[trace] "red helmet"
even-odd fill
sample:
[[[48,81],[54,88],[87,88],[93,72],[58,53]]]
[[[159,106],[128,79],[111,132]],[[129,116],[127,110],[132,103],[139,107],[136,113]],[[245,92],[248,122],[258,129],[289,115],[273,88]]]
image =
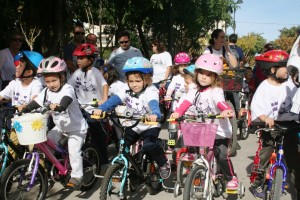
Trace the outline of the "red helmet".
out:
[[[98,55],[98,51],[95,46],[96,45],[85,43],[84,43],[80,45],[73,51],[73,56],[85,56],[96,57]]]
[[[286,51],[280,50],[270,50],[256,57],[255,58],[256,63],[264,70],[267,70],[273,67],[287,66],[287,60],[288,62],[289,55]]]

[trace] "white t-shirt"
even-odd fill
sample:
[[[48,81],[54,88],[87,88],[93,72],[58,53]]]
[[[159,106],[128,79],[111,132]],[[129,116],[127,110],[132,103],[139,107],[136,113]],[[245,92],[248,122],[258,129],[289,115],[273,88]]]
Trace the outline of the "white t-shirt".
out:
[[[289,121],[294,120],[298,121],[299,118],[297,114],[290,112],[292,105],[292,101],[293,97],[297,90],[291,79],[277,86],[270,84],[267,79],[260,84],[255,93],[252,100],[251,105],[251,113],[252,121],[257,120],[258,116],[265,115],[275,120],[282,121]]]
[[[157,54],[153,54],[150,59],[150,61],[153,67],[154,72],[153,73],[153,83],[156,83],[160,81],[165,79],[165,74],[167,70],[167,68],[172,66],[172,58],[169,52],[165,51],[164,52]]]
[[[177,74],[177,75],[173,77],[171,82],[169,86],[166,94],[168,95],[166,96],[171,96],[174,92],[174,100],[172,104],[171,110],[174,111],[178,106],[178,104],[179,100],[184,93],[186,93],[185,90],[184,86],[185,82],[183,76],[182,76],[179,74]]]
[[[223,47],[219,50],[218,51],[213,48],[212,47],[213,52],[212,54],[219,56],[221,58],[223,58]],[[211,54],[211,53],[208,47],[206,47],[203,53],[204,54]],[[227,49],[225,52],[225,59],[226,59],[228,63],[230,63],[229,61],[229,57],[227,53],[226,54]],[[231,54],[232,52],[229,48],[230,52]]]
[[[110,96],[117,95],[123,92],[123,93],[127,90],[129,89],[127,84],[122,82],[123,81],[117,81],[113,83],[112,83],[109,88],[108,96]]]
[[[123,50],[120,46],[119,48],[113,51],[110,56],[108,60],[108,64],[115,66],[119,74],[119,79],[123,82],[125,82],[126,81],[124,73],[122,71],[124,65],[128,59],[135,57],[141,57],[143,56],[139,49],[135,48],[136,47],[131,47],[127,50]]]
[[[0,92],[0,96],[1,96],[7,99],[11,99],[12,101],[12,105],[15,106],[19,106],[24,104],[28,104],[32,99],[33,96],[36,96],[42,91],[43,87],[39,79],[38,78],[34,78],[31,83],[27,86],[22,86],[21,80],[17,78],[17,79],[11,81],[7,87],[3,90]]]
[[[77,97],[80,104],[86,104],[90,102],[95,98],[98,100],[101,100],[103,95],[103,86],[107,84],[100,71],[93,67],[91,69],[84,73],[81,69],[77,69],[72,75],[68,82],[68,83],[74,87],[76,94]],[[96,109],[91,106],[88,106],[84,109],[91,114],[94,109]]]
[[[9,81],[14,79],[13,76],[16,72],[16,66],[14,64],[14,59],[8,47],[4,49],[0,50],[0,65],[1,79],[5,81]]]
[[[204,91],[200,92],[200,95],[197,91],[199,90],[190,90],[186,96],[186,100],[193,104],[198,112],[201,111],[205,114],[217,114],[221,113],[221,111],[217,106],[218,102],[223,102],[225,101],[223,89],[219,88],[220,87],[210,88],[212,87],[208,88]],[[231,138],[232,134],[232,127],[228,118],[225,119],[208,119],[204,122],[207,123],[213,123],[218,125],[217,134],[217,138],[225,137],[226,138]]]
[[[151,85],[152,86],[147,87],[144,92],[141,93],[138,98],[133,97],[129,95],[130,94],[124,92],[118,95],[122,101],[126,104],[127,109],[132,109],[133,113],[133,115],[139,117],[143,116],[147,114],[151,114],[151,110],[149,106],[149,101],[154,100],[159,101],[158,90],[155,86]],[[151,128],[158,127],[160,127],[160,124],[154,125],[148,125],[141,122],[136,126],[132,129],[139,134]],[[136,121],[127,121],[128,122],[124,124],[126,125],[132,124]]]
[[[61,90],[57,92],[53,92],[48,89],[46,88],[41,92],[35,100],[40,106],[44,106],[44,98],[45,102],[53,104],[60,104],[61,100],[65,96],[71,97],[73,99],[72,103],[68,106],[65,112],[54,112],[51,114],[53,118],[54,124],[63,132],[68,132],[66,133],[75,132],[80,132],[83,134],[85,134],[88,127],[86,122],[80,110],[78,101],[77,101],[74,90],[72,86],[68,84],[65,84],[61,89]],[[47,89],[46,95],[46,99],[45,96],[45,90]]]

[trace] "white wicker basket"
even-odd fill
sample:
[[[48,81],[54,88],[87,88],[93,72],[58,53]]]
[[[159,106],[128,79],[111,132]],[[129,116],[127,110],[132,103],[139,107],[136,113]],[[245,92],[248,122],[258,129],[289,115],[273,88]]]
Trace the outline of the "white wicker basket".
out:
[[[45,115],[38,113],[28,113],[20,116],[15,116],[12,120],[12,126],[15,130],[16,131],[19,142],[22,145],[26,145],[37,144],[43,142],[47,140],[47,123],[48,115],[44,114]]]

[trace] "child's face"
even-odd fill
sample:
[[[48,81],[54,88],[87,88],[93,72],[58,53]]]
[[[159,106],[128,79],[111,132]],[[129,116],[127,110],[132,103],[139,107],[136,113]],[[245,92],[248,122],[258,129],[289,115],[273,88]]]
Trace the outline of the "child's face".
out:
[[[286,66],[283,66],[278,68],[276,73],[276,77],[279,78],[285,79],[288,78],[288,72]],[[274,69],[273,67],[272,70]]]
[[[249,70],[246,70],[245,74],[245,78],[248,82],[249,79],[250,81],[251,79],[253,75],[253,74],[252,70],[248,69]]]
[[[135,93],[137,93],[141,91],[144,87],[144,82],[140,75],[138,74],[129,74],[127,78],[128,85],[131,90]]]
[[[197,76],[197,79],[200,85],[203,86],[208,86],[212,84],[215,79],[214,77],[214,73],[203,69],[202,69],[200,70],[199,71],[199,72]]]
[[[16,66],[16,78],[20,78],[20,77],[22,74],[26,66],[26,61],[22,60],[21,59],[18,66]],[[32,73],[32,70],[26,70],[23,75],[24,76],[26,77],[32,75],[33,71]]]
[[[182,64],[184,65],[179,65],[178,67],[180,74],[184,74],[183,68],[184,69],[189,65],[185,64]]]
[[[184,83],[184,86],[187,93],[189,90],[189,86],[192,82],[193,84],[193,77],[187,74],[184,76],[185,85]]]
[[[48,74],[50,75],[45,75],[44,78],[44,80],[46,84],[47,88],[48,88],[52,91],[55,92],[59,90],[61,86],[61,81],[59,76],[54,74]]]
[[[78,56],[77,59],[77,64],[80,69],[81,69],[88,66],[92,64],[92,59],[90,59],[86,56]]]

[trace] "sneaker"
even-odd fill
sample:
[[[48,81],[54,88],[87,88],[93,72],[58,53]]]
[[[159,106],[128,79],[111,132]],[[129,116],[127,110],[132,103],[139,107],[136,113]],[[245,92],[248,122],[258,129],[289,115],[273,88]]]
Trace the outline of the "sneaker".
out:
[[[263,187],[259,186],[251,185],[250,188],[250,192],[257,198],[264,199],[265,197],[265,191],[261,188]]]
[[[239,186],[237,177],[234,176],[231,181],[228,181],[227,184],[226,189],[229,190],[237,190]]]
[[[82,183],[82,178],[71,178],[67,184],[68,187],[78,190],[80,189],[81,181]]]
[[[166,162],[163,166],[159,168],[159,172],[162,179],[166,179],[170,176],[171,172],[171,168],[169,163],[167,160],[167,164]]]

